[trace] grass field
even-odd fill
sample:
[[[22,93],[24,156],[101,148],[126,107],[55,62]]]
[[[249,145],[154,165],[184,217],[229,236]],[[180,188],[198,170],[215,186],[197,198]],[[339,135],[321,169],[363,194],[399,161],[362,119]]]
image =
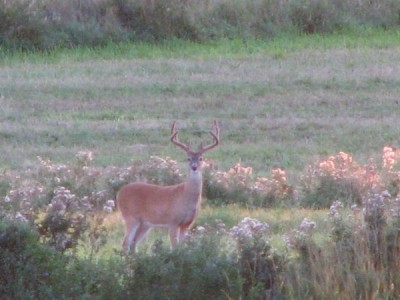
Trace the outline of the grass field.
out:
[[[350,153],[362,166],[372,157],[380,167],[383,147],[387,145],[398,146],[400,134],[398,118],[400,110],[400,35],[399,31],[366,30],[355,33],[301,36],[282,36],[269,41],[248,41],[230,40],[201,44],[176,40],[157,45],[142,44],[112,45],[99,49],[85,49],[63,50],[47,53],[0,55],[0,169],[3,174],[26,171],[38,165],[37,156],[59,163],[74,165],[78,151],[92,150],[95,158],[92,164],[96,167],[129,166],[134,159],[147,159],[151,156],[171,157],[184,165],[184,154],[169,142],[171,120],[177,120],[182,139],[196,143],[207,138],[213,120],[218,120],[221,128],[221,145],[206,155],[217,167],[226,170],[238,162],[253,168],[254,176],[269,176],[272,167],[285,168],[289,184],[297,188],[307,166],[318,160],[342,151]],[[197,225],[213,224],[219,219],[230,228],[249,215],[269,224],[271,241],[276,249],[285,250],[283,236],[298,227],[305,217],[317,222],[313,238],[319,246],[333,237],[326,210],[301,209],[296,206],[271,208],[248,209],[234,205],[217,207],[205,205],[197,221]],[[118,215],[114,213],[107,217],[105,223],[109,233],[101,258],[112,257],[115,249],[119,249],[123,231]],[[353,295],[366,295],[349,286],[348,300]],[[165,232],[157,231],[151,238],[165,236]],[[390,284],[383,289],[386,295],[391,295]],[[337,282],[347,283],[345,276],[338,276]],[[322,273],[329,282],[329,267]],[[77,184],[77,190],[86,188]]]
[[[398,143],[399,127],[396,121],[398,117],[400,81],[398,32],[366,32],[359,35],[285,37],[267,42],[255,41],[249,44],[233,41],[202,45],[184,42],[168,43],[162,46],[136,45],[124,45],[95,50],[82,49],[4,58],[0,63],[0,129],[2,153],[0,164],[3,168],[21,168],[35,161],[37,155],[68,163],[80,149],[92,149],[96,155],[95,165],[128,164],[131,159],[152,155],[169,156],[182,161],[182,156],[168,141],[171,120],[176,119],[182,131],[189,139],[193,132],[204,139],[212,120],[217,119],[221,124],[221,147],[209,155],[218,165],[229,166],[238,161],[251,166],[258,172],[268,172],[272,166],[283,166],[290,174],[302,171],[306,164],[320,157],[343,151],[351,153],[358,159],[365,162],[368,157],[380,157],[380,151],[384,145]]]

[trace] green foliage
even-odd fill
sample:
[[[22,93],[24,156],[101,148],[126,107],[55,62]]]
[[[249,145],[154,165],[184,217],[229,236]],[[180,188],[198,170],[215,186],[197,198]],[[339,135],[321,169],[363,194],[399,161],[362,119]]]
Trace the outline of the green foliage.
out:
[[[308,0],[302,0],[300,1],[294,1],[291,9],[291,13],[290,17],[297,28],[306,33],[325,32],[331,32],[338,28],[340,23],[340,25],[344,26],[348,25],[340,22],[337,13],[337,8],[334,1],[320,0],[322,1]]]
[[[1,298],[12,299],[35,299],[42,298],[46,299],[56,297],[64,298],[63,282],[67,279],[65,271],[66,258],[51,249],[47,248],[40,243],[37,235],[28,226],[19,224],[10,224],[1,222],[0,225],[0,266],[1,270],[0,279],[0,294]],[[71,283],[67,281],[67,286]]]
[[[124,278],[124,284],[128,289],[128,293],[142,299],[157,299],[161,297],[167,297],[173,299],[199,299],[210,298],[215,299],[236,298],[257,299],[268,294],[278,295],[285,261],[284,257],[275,253],[267,240],[262,224],[248,218],[227,232],[221,224],[216,224],[216,227],[199,227],[192,231],[183,244],[173,251],[167,251],[160,240],[154,243],[149,253],[145,255],[141,253],[135,256],[127,258],[127,272]]]
[[[197,41],[207,41],[219,38],[268,38],[282,32],[295,30],[307,33],[323,33],[356,26],[381,26],[385,28],[399,26],[398,14],[400,10],[399,1],[391,0],[379,4],[369,1],[361,1],[355,2],[347,0],[323,1],[308,0],[283,2],[278,0],[258,1],[228,1],[224,0],[200,2],[171,0],[165,1],[105,0],[91,1],[87,0],[81,1],[20,0],[11,2],[7,1],[0,3],[0,32],[2,48],[9,50],[30,50],[39,49],[43,50],[63,47],[88,46],[103,46],[110,42],[139,41],[159,41],[176,38]]]
[[[43,245],[35,232],[25,224],[17,223],[0,222],[0,267],[2,271],[0,275],[0,298],[5,299],[63,299],[99,297],[103,299],[122,299],[126,296],[119,286],[118,279],[123,267],[118,260],[104,262],[100,265],[85,259],[63,255],[53,249]]]
[[[323,298],[329,290],[337,297],[368,298],[372,292],[389,298],[399,292],[397,287],[400,279],[397,274],[399,257],[400,242],[398,226],[400,218],[400,199],[387,192],[372,193],[370,189],[363,199],[362,210],[355,206],[350,214],[343,203],[337,201],[332,204],[329,211],[330,225],[322,230],[331,235],[323,243],[315,239],[313,234],[320,224],[305,218],[298,227],[284,236],[288,251],[276,251],[270,242],[268,224],[246,217],[237,225],[229,229],[221,221],[210,220],[210,224],[194,228],[179,247],[171,251],[158,239],[150,248],[139,248],[139,254],[126,257],[114,251],[108,260],[96,256],[107,241],[109,234],[104,228],[102,215],[99,210],[89,227],[79,227],[83,231],[76,236],[72,217],[66,213],[60,214],[56,204],[63,203],[71,195],[64,190],[51,196],[54,211],[46,208],[42,225],[49,223],[47,235],[39,230],[34,232],[25,218],[24,224],[0,223],[0,265],[2,269],[0,295],[11,298],[51,298],[55,295],[61,299],[75,297],[124,299],[133,295],[141,299],[156,299],[160,297],[194,299],[214,298],[219,299],[240,297],[250,299],[269,297],[296,299]],[[322,170],[344,175],[343,169],[358,175],[361,169],[348,155],[343,154],[318,163]],[[53,232],[76,243],[81,240],[81,251],[86,248],[83,255],[57,248],[57,235]],[[173,160],[152,159],[152,163],[163,171],[165,164],[175,166]],[[113,169],[107,176],[132,176],[133,173]],[[277,181],[284,174],[277,170],[273,177]],[[79,164],[86,162],[87,153],[79,158]],[[236,168],[235,178],[245,170]],[[48,177],[42,179],[50,184],[55,182]],[[164,176],[154,177],[162,182]],[[167,171],[165,180],[171,177]],[[56,221],[61,215],[63,222]],[[71,189],[78,183],[72,182]],[[55,167],[47,161],[47,166]],[[9,218],[7,211],[3,216]]]
[[[173,299],[204,299],[204,297],[210,297],[214,299],[221,299],[225,297],[224,294],[233,294],[236,292],[240,292],[239,277],[236,266],[232,260],[224,254],[220,252],[216,240],[210,242],[203,238],[204,244],[196,244],[189,248],[183,247],[171,252],[163,247],[158,242],[154,245],[151,253],[149,256],[129,258],[127,267],[131,276],[126,276],[124,284],[129,293],[141,299],[158,299],[167,297]]]
[[[311,190],[304,190],[304,197],[301,201],[301,205],[305,207],[311,207],[316,209],[325,208],[329,208],[333,202],[339,199],[345,203],[349,206],[353,204],[361,204],[361,196],[358,188],[357,183],[352,180],[340,179],[333,178],[329,176],[319,177],[319,185],[315,189]]]

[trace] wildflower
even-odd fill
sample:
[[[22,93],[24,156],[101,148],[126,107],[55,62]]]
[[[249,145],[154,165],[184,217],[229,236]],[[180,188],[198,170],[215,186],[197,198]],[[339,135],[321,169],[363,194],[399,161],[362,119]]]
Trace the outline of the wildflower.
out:
[[[28,219],[19,212],[17,212],[15,216],[15,219],[22,222],[28,222]]]
[[[115,207],[115,201],[113,200],[107,200],[105,205],[103,207],[103,211],[110,213],[112,212],[114,207]]]
[[[259,220],[247,217],[246,217],[236,226],[232,227],[230,231],[229,232],[230,235],[236,239],[251,239],[256,235],[262,234],[266,232],[269,228],[268,224],[266,223],[260,222]]]
[[[331,206],[329,210],[329,216],[336,218],[340,217],[340,212],[344,207],[343,203],[340,201],[334,201]]]
[[[225,222],[224,224],[222,220],[216,220],[216,222],[217,234],[221,235],[225,235],[226,233],[226,227]]]
[[[301,223],[299,227],[301,231],[308,232],[309,232],[316,227],[316,222],[312,221],[307,218],[304,218]]]
[[[382,164],[384,168],[388,170],[392,170],[395,163],[396,162],[395,157],[396,156],[395,149],[392,147],[384,147],[383,150],[382,160],[383,160]]]
[[[199,234],[205,233],[206,229],[205,227],[201,226],[197,226],[196,228],[196,232],[201,233]]]
[[[115,201],[113,200],[107,200],[106,205],[113,208],[114,206],[115,208]]]
[[[384,197],[380,194],[375,194],[371,196],[365,201],[365,206],[363,210],[364,219],[367,224],[368,224],[370,228],[379,229],[377,228],[382,228],[386,223],[385,208]]]
[[[103,211],[108,212],[106,213],[111,213],[113,211],[112,207],[105,205],[103,207]]]
[[[291,233],[283,236],[283,239],[287,246],[292,249],[300,249],[304,243],[311,241],[313,229],[316,228],[316,222],[312,221],[307,218],[304,218],[298,228],[293,230]]]

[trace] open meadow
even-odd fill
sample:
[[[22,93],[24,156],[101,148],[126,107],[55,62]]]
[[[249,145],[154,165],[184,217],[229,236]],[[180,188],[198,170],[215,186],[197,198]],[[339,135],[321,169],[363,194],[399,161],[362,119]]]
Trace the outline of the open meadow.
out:
[[[399,299],[400,279],[398,272],[400,253],[400,152],[396,148],[400,143],[400,31],[365,30],[355,33],[322,35],[278,36],[268,41],[223,40],[201,44],[176,40],[158,44],[115,44],[97,49],[80,48],[32,54],[20,53],[0,57],[0,221],[22,220],[39,233],[26,232],[24,228],[1,225],[10,235],[0,234],[2,253],[23,251],[26,241],[35,245],[34,250],[49,245],[44,255],[38,249],[26,257],[33,257],[31,269],[20,274],[8,269],[0,277],[3,282],[0,295],[25,298],[26,289],[36,297],[50,298],[56,294],[68,299],[83,295],[88,299],[124,299],[136,295],[138,299],[206,299]],[[218,120],[220,127],[220,146],[205,156],[206,160],[203,207],[187,242],[170,253],[165,231],[156,229],[140,247],[138,257],[127,258],[121,255],[122,222],[111,201],[122,184],[139,178],[159,184],[171,184],[183,181],[186,173],[186,156],[169,141],[172,120],[177,120],[181,140],[197,143],[208,138],[213,120]],[[38,272],[31,285],[10,278],[28,276],[29,272]],[[15,232],[22,232],[20,241],[13,243]],[[28,263],[14,258],[19,267]],[[64,286],[57,284],[64,275]],[[51,257],[43,267],[44,257]]]

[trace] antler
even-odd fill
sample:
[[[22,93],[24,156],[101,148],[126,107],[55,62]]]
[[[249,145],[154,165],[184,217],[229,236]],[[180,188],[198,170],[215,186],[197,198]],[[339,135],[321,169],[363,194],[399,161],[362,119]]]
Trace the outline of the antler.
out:
[[[178,138],[178,130],[176,130],[176,121],[173,122],[171,130],[171,142],[181,148],[188,153],[193,153],[202,154],[205,152],[210,150],[215,147],[219,144],[219,127],[216,120],[215,120],[213,124],[213,130],[209,132],[211,134],[213,138],[213,142],[207,146],[203,146],[203,143],[200,144],[198,152],[193,152],[189,144],[185,144],[179,141]]]
[[[175,127],[176,123],[176,121],[174,121],[172,125],[171,132],[171,142],[181,148],[187,152],[190,152],[190,146],[179,141],[178,138],[178,132]]]
[[[206,146],[203,146],[201,143],[199,149],[199,153],[203,153],[210,150],[215,147],[219,144],[219,128],[218,124],[216,120],[214,120],[213,127],[213,131],[210,131],[211,136],[212,134],[213,139],[213,143],[210,144]]]

